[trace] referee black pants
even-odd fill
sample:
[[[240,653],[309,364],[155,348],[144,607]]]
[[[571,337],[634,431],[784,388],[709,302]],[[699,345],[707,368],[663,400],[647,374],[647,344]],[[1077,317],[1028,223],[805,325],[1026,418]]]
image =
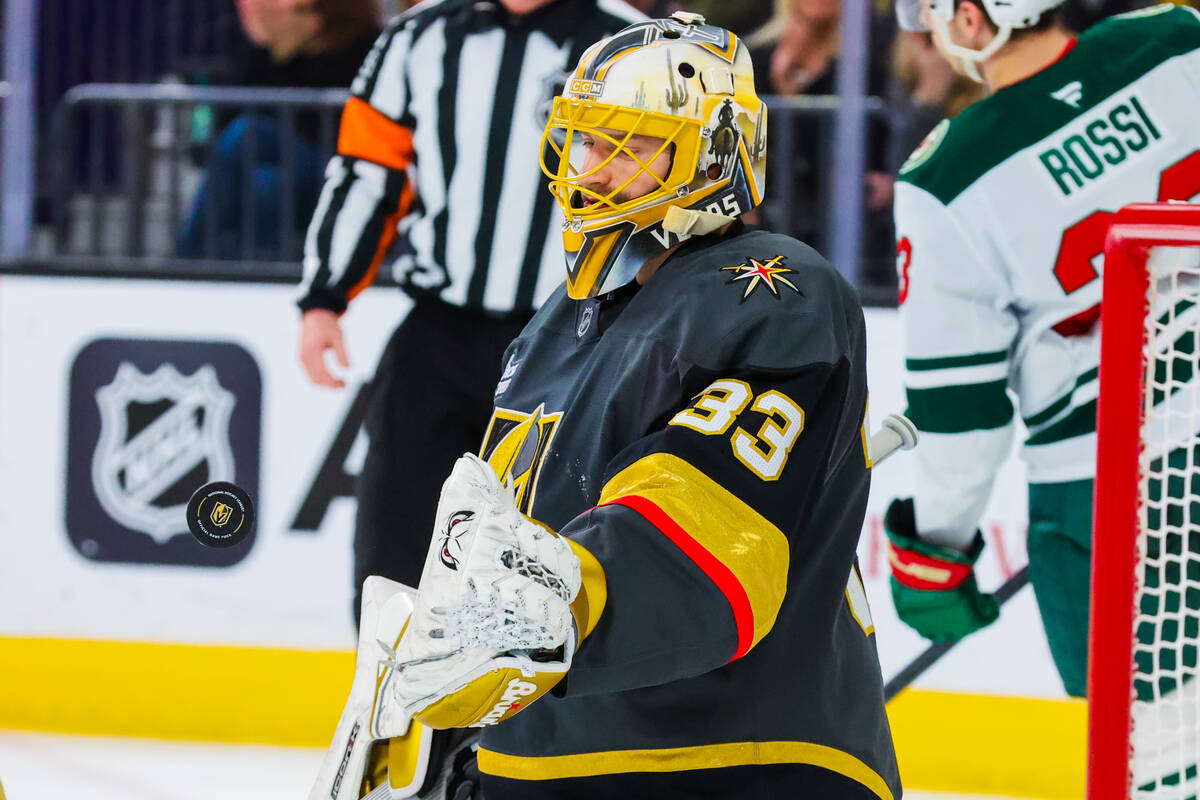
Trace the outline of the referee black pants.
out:
[[[358,501],[354,542],[354,620],[359,620],[362,584],[368,575],[381,575],[416,588],[431,538],[439,492],[456,459],[465,452],[478,452],[492,411],[493,393],[502,369],[501,360],[506,346],[520,333],[529,317],[497,319],[431,300],[420,299],[394,333],[381,358],[374,381],[372,398],[364,424],[370,445],[355,489]]]

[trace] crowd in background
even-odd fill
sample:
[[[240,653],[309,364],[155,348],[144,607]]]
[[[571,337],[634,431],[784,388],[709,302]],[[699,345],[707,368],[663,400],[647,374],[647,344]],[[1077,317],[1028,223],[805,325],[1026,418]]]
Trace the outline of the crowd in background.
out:
[[[295,120],[295,133],[289,145],[277,119],[261,114],[228,112],[219,118],[216,146],[211,150],[206,179],[197,192],[180,237],[177,253],[183,257],[237,258],[243,251],[243,226],[250,217],[254,222],[252,258],[260,261],[285,258],[280,234],[285,224],[301,232],[311,218],[322,183],[326,156],[320,149],[322,118],[317,112],[300,113]],[[242,86],[310,88],[348,88],[381,30],[380,9],[375,0],[235,0],[243,39],[224,84]],[[278,199],[287,185],[294,191],[291,219],[282,220]],[[249,165],[242,154],[249,147],[255,156]],[[210,236],[205,229],[209,224],[217,228]],[[247,202],[255,205],[252,213],[243,207]],[[283,171],[291,171],[291,182],[285,180]],[[239,191],[246,182],[252,191]],[[290,146],[291,152],[285,159],[284,148]]]
[[[39,107],[46,116],[68,86],[86,82],[151,82],[165,80],[208,85],[314,88],[347,88],[385,20],[422,0],[167,0],[127,0],[124,19],[112,14],[114,3],[85,3],[83,18],[74,18],[72,0],[45,0],[43,36],[68,36],[89,26],[104,32],[131,25],[147,40],[144,53],[111,52],[87,58],[61,42],[43,41],[43,52],[59,54],[40,74]],[[325,163],[336,135],[337,114],[297,113],[291,131],[282,130],[278,119],[250,109],[240,112],[215,109],[205,123],[193,113],[191,161],[202,176],[181,216],[174,246],[176,257],[294,261],[319,193]],[[935,52],[928,35],[899,32],[888,0],[873,0],[866,92],[886,101],[885,111],[868,116],[860,283],[883,288],[895,284],[891,205],[894,176],[904,159],[942,118],[954,115],[980,96],[980,86],[955,75]],[[783,97],[835,94],[842,5],[839,0],[629,0],[647,15],[665,16],[677,10],[695,11],[744,38],[752,52],[758,93]],[[826,250],[831,179],[832,116],[798,115],[789,126],[791,142],[773,140],[772,159],[788,159],[789,204],[771,204],[770,183],[784,173],[772,168],[761,222]],[[1082,30],[1105,16],[1149,4],[1146,0],[1068,0],[1064,16],[1073,29]],[[278,197],[291,188],[290,219],[283,219]],[[283,247],[279,231],[291,226],[291,249]]]

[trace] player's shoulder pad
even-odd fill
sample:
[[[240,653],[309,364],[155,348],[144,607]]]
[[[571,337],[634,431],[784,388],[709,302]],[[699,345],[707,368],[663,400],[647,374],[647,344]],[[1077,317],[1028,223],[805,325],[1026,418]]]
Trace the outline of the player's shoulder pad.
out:
[[[1188,6],[1169,3],[1161,3],[1110,17],[1096,24],[1080,35],[1080,42],[1109,42],[1116,47],[1128,47],[1131,37],[1152,42],[1157,46],[1174,47],[1184,52],[1200,47],[1200,11]]]
[[[695,363],[720,368],[730,366],[755,366],[773,369],[788,369],[819,361],[832,363],[845,356],[855,337],[852,329],[862,325],[862,310],[857,291],[814,249],[788,236],[757,230],[751,230],[681,253],[672,280],[660,282],[658,288],[676,296],[657,300],[663,304],[673,302],[686,311],[676,320],[681,354]]]
[[[901,166],[897,175],[898,182],[911,184],[929,192],[948,205],[970,181],[963,179],[968,172],[977,177],[976,173],[982,174],[982,165],[978,151],[981,132],[995,129],[995,124],[1006,125],[1006,118],[988,102],[993,98],[986,97],[969,106],[952,119],[945,119],[933,128]]]
[[[951,119],[945,119],[932,129],[899,169],[896,181],[913,185],[930,193],[947,205],[976,180],[1011,153],[1010,144],[1016,140],[1011,134],[1015,126],[1023,124],[1015,119],[1010,98],[1002,95],[990,95],[974,102]]]

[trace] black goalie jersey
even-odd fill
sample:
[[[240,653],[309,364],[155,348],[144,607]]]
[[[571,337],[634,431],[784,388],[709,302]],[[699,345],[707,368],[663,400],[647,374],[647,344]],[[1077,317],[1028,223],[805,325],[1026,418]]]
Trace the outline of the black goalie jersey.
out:
[[[688,241],[640,290],[633,284],[596,301],[571,301],[560,290],[510,346],[482,454],[503,477],[511,474],[519,509],[586,547],[604,567],[608,598],[598,625],[580,648],[563,685],[513,718],[484,732],[478,758],[488,799],[552,797],[899,798],[900,784],[887,720],[871,619],[854,558],[870,484],[864,421],[867,399],[863,316],[855,291],[814,251],[790,238],[737,225],[725,237]]]

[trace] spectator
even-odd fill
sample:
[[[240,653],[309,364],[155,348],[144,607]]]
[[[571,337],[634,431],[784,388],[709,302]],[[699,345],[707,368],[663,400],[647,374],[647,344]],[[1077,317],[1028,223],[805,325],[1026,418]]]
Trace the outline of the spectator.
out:
[[[836,73],[840,42],[841,0],[779,0],[774,21],[748,37],[751,44],[757,88],[762,95],[836,95]],[[780,142],[776,157],[791,158],[787,177],[791,198],[788,209],[770,203],[762,212],[767,225],[820,248],[830,247],[824,238],[832,180],[831,146],[833,132],[832,115],[801,114],[793,118],[791,144]],[[890,176],[887,172],[887,128],[880,120],[869,121],[867,144],[866,226],[867,242],[863,252],[867,265],[862,274],[866,279],[891,280]],[[888,85],[889,63],[873,54],[886,52],[894,32],[890,17],[872,17],[870,39],[872,56],[866,81],[868,95],[883,96]],[[769,181],[781,173],[773,171]]]
[[[653,17],[665,17],[676,11],[685,9],[684,7],[692,4],[683,2],[683,0],[630,0],[629,4],[646,15]]]
[[[197,193],[180,236],[178,252],[182,257],[239,258],[282,261],[298,254],[283,252],[282,231],[290,225],[297,246],[318,199],[327,152],[322,152],[322,117],[317,111],[297,113],[294,134],[288,147],[288,134],[277,117],[251,112],[238,113],[224,122],[210,155],[207,177]],[[247,42],[246,53],[238,63],[231,84],[247,86],[311,88],[348,88],[381,29],[376,0],[236,0],[239,21]],[[280,198],[286,192],[294,198],[292,219],[282,219]],[[252,230],[244,230],[248,220],[253,220]],[[251,248],[242,248],[247,237]],[[334,119],[327,126],[332,134]],[[245,208],[248,197],[253,209]]]
[[[893,84],[891,110],[891,134],[887,170],[893,175],[933,128],[944,119],[955,116],[967,106],[986,95],[982,86],[954,72],[947,61],[937,51],[928,33],[903,31],[897,38],[893,50]]]
[[[738,0],[734,3],[727,0],[685,0],[679,4],[689,11],[703,15],[708,24],[729,29],[739,36],[745,36],[771,21],[775,4],[770,0]]]
[[[703,15],[707,24],[728,29],[739,36],[743,36],[769,22],[772,16],[774,5],[772,0],[740,0],[733,2],[726,0],[629,0],[631,5],[652,18],[665,18],[677,11],[686,11]]]

